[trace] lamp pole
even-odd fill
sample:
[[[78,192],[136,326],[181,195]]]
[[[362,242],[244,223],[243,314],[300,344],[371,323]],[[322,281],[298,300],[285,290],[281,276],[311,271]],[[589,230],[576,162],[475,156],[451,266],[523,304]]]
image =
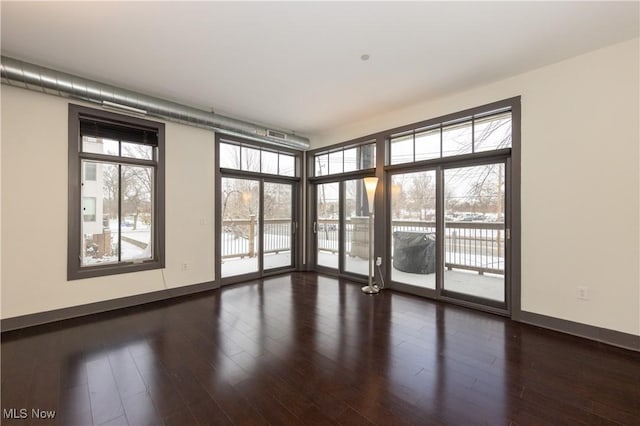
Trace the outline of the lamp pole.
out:
[[[380,290],[378,286],[374,283],[373,278],[374,273],[373,268],[374,249],[373,248],[373,214],[375,193],[378,181],[378,177],[369,177],[364,179],[364,182],[367,193],[367,198],[369,210],[369,222],[368,220],[369,234],[368,242],[369,248],[369,254],[368,258],[369,262],[368,277],[368,285],[363,287],[362,286],[362,291],[367,294],[377,294]]]

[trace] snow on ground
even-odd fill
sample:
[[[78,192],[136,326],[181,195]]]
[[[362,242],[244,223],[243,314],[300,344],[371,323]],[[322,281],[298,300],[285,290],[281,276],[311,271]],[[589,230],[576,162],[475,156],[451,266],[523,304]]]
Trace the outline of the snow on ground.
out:
[[[228,258],[222,260],[222,277],[229,277],[258,271],[258,257],[246,258]],[[292,264],[291,251],[276,253],[264,255],[264,268],[265,270],[288,266]]]

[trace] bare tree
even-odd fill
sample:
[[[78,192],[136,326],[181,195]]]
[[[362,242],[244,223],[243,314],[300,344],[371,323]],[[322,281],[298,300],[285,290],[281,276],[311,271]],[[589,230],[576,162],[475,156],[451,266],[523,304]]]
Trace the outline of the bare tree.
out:
[[[447,198],[447,209],[454,211],[464,211],[488,213],[495,212],[499,217],[503,214],[504,180],[504,165],[499,163],[482,166],[470,168],[460,168],[449,171],[448,180],[449,186],[458,184],[467,188],[464,193],[454,196],[451,192]],[[501,149],[511,146],[511,116],[504,115],[477,120],[474,129],[474,145],[476,151]]]
[[[118,216],[120,204],[123,216],[129,215],[133,217],[133,229],[137,231],[138,223],[141,214],[146,222],[151,218],[152,210],[152,199],[154,180],[154,171],[153,167],[121,165],[102,164],[104,206],[110,218],[114,218]],[[127,143],[122,143],[123,156],[139,158],[151,158],[153,148],[146,146]],[[124,222],[124,217],[119,219]]]
[[[420,220],[427,220],[427,210],[435,210],[435,183],[433,174],[429,172],[412,173],[410,187],[408,192],[410,196],[410,205],[414,211],[418,211]]]

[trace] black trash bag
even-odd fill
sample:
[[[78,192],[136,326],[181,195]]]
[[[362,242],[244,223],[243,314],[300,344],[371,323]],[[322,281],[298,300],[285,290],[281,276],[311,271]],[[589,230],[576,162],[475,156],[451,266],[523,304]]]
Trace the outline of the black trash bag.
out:
[[[434,233],[403,231],[395,231],[393,234],[394,254],[393,259],[393,267],[397,270],[410,273],[427,274],[434,273],[436,269],[435,248],[436,239]]]

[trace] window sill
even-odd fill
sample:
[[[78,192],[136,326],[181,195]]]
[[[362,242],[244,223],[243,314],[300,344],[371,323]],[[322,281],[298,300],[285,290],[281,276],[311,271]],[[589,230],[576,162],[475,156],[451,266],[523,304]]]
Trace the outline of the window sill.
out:
[[[69,281],[106,276],[145,271],[158,269],[162,269],[165,267],[164,263],[158,260],[149,260],[141,263],[132,263],[134,262],[99,266],[94,266],[81,268],[77,268],[73,270],[68,270],[67,275],[67,280]]]

